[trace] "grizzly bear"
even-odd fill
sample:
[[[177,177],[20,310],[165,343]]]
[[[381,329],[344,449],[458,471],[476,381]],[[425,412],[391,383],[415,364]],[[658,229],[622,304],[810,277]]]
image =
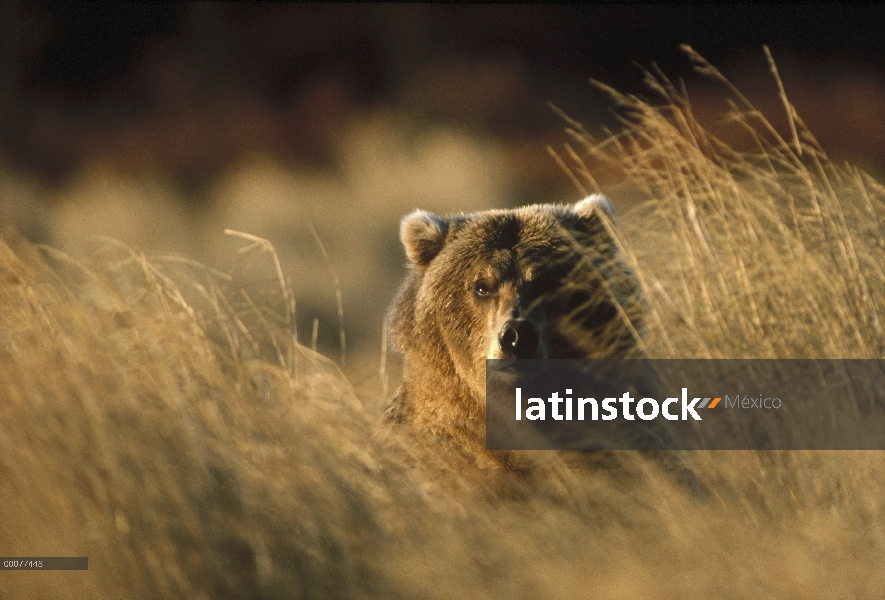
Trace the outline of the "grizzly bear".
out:
[[[455,442],[479,455],[485,450],[486,359],[515,358],[622,358],[639,356],[637,340],[641,329],[642,303],[637,280],[620,256],[611,233],[615,215],[610,200],[596,193],[571,206],[549,204],[533,205],[511,210],[494,210],[443,217],[418,209],[401,219],[400,237],[408,258],[409,273],[390,309],[389,324],[392,342],[403,357],[403,381],[385,415],[387,421],[406,422]]]

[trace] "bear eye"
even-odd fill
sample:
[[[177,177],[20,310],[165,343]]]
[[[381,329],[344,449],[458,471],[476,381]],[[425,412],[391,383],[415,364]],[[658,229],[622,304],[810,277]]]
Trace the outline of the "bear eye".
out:
[[[541,278],[534,282],[532,286],[532,295],[540,301],[549,301],[553,295],[557,290],[557,284],[553,279],[547,278]]]
[[[474,285],[474,292],[478,297],[482,298],[486,298],[490,296],[493,292],[493,287],[488,281],[484,280],[478,280]]]

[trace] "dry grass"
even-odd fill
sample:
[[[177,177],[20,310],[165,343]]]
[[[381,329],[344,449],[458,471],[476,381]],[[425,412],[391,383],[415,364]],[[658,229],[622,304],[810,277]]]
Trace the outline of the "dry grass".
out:
[[[332,363],[297,343],[290,322],[264,311],[220,276],[199,268],[186,273],[110,243],[85,267],[7,236],[0,256],[0,556],[89,555],[88,572],[1,572],[0,598],[601,598],[870,598],[885,590],[885,456],[877,452],[693,452],[697,475],[710,491],[695,499],[637,458],[629,476],[603,473],[582,481],[548,455],[550,477],[533,481],[470,468],[469,458],[405,430],[382,430]],[[625,133],[598,141],[576,128],[576,158],[611,159],[650,200],[638,213],[622,216],[624,244],[637,265],[650,302],[648,352],[660,357],[878,357],[882,355],[883,259],[880,232],[885,189],[854,169],[832,165],[794,113],[795,133],[782,140],[750,106],[738,104],[730,118],[758,143],[755,152],[738,153],[722,145],[693,119],[687,98],[662,77],[648,79],[665,100],[657,106],[615,94],[629,121]],[[575,179],[592,189],[592,177],[578,165]],[[287,284],[280,280],[284,306],[291,306]]]
[[[736,152],[701,126],[693,117],[688,96],[660,73],[646,73],[646,83],[662,102],[653,104],[606,89],[624,117],[625,131],[598,141],[575,122],[569,131],[582,155],[567,145],[566,153],[577,162],[571,173],[577,185],[594,192],[596,184],[584,162],[607,163],[620,169],[631,187],[648,201],[624,222],[624,244],[649,296],[651,329],[648,351],[653,356],[695,358],[877,358],[884,354],[885,248],[882,225],[885,215],[885,188],[857,168],[832,164],[787,100],[772,60],[771,65],[790,124],[790,135],[785,138],[715,68],[687,47],[700,72],[723,82],[734,99],[723,121],[744,132],[751,152]]]

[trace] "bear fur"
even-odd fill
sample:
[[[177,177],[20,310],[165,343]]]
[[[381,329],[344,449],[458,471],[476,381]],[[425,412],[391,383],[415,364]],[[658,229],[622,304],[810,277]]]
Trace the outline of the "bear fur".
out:
[[[640,356],[637,342],[641,327],[642,303],[637,280],[623,261],[611,234],[615,214],[607,197],[594,194],[571,206],[550,204],[528,206],[511,210],[494,210],[443,217],[416,209],[401,220],[400,236],[408,258],[409,272],[389,311],[391,341],[403,357],[403,381],[385,415],[388,421],[405,422],[457,443],[477,455],[484,454],[485,426],[485,359],[490,358],[624,358]]]

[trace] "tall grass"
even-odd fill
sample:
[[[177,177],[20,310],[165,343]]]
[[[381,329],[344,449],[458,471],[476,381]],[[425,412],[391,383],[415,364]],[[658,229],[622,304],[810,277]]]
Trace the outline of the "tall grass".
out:
[[[0,257],[0,556],[90,556],[86,572],[0,572],[0,598],[709,598],[870,598],[885,588],[885,457],[876,452],[695,452],[692,457],[707,494],[698,500],[637,456],[624,472],[579,477],[546,453],[537,457],[549,467],[530,479],[475,467],[470,457],[405,428],[382,428],[361,403],[334,364],[298,343],[289,320],[263,309],[219,274],[149,260],[119,245],[106,244],[88,265],[6,235]],[[611,92],[625,116],[625,132],[597,140],[575,125],[572,168],[578,184],[592,190],[594,178],[584,163],[612,160],[650,201],[621,219],[623,244],[645,287],[649,306],[648,352],[659,357],[877,357],[881,356],[882,246],[879,231],[885,189],[855,169],[831,164],[788,104],[796,131],[783,138],[732,89],[737,104],[727,118],[746,130],[756,149],[739,153],[715,138],[694,119],[686,95],[657,73],[647,79],[663,100],[654,104]],[[292,306],[289,286],[279,277],[286,307]],[[694,55],[701,70],[722,77]],[[257,238],[255,251],[273,250]]]
[[[885,270],[885,230],[885,187],[854,167],[833,165],[788,100],[770,54],[765,50],[791,127],[785,138],[722,74],[689,48],[684,47],[699,72],[721,82],[731,94],[723,123],[741,132],[749,149],[738,153],[695,120],[688,95],[659,72],[646,72],[645,81],[658,100],[652,103],[604,87],[621,113],[624,130],[599,141],[574,121],[568,130],[574,143],[565,147],[574,181],[582,189],[601,192],[585,163],[604,163],[621,171],[629,186],[648,201],[624,223],[624,243],[649,297],[650,355],[665,358],[873,358],[885,354]]]

